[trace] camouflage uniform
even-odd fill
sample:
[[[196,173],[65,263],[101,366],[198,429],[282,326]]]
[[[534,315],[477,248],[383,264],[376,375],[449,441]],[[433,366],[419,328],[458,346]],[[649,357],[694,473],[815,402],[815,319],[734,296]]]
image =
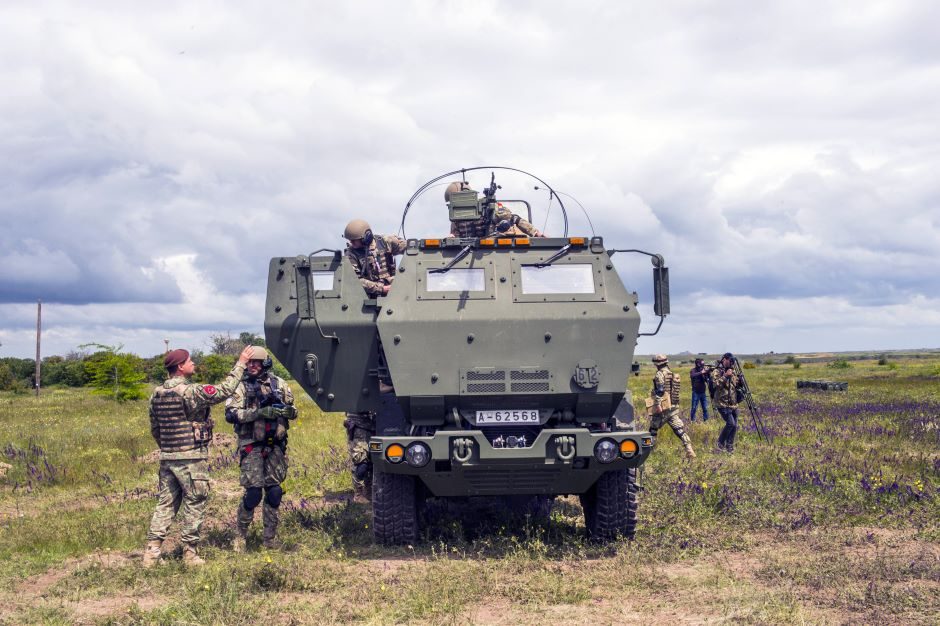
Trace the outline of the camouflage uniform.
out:
[[[717,445],[719,449],[733,452],[735,438],[738,426],[737,401],[737,391],[739,383],[738,376],[732,371],[731,376],[724,376],[725,367],[717,367],[711,371],[712,384],[715,390],[713,404],[725,422],[724,426],[719,436]]]
[[[655,436],[664,423],[668,423],[674,432],[681,440],[689,459],[696,458],[689,436],[685,431],[683,422],[679,416],[680,412],[679,406],[680,380],[669,368],[665,360],[657,364],[658,369],[653,378],[653,388],[651,394],[654,409],[651,417],[650,432]],[[658,410],[662,398],[667,395],[672,406],[663,410]]]
[[[194,551],[200,537],[200,531],[209,492],[208,459],[208,445],[211,440],[212,421],[209,415],[211,405],[222,402],[233,393],[244,371],[244,365],[238,362],[219,386],[194,384],[181,376],[172,377],[155,390],[150,399],[150,431],[160,448],[159,489],[158,503],[152,518],[148,534],[148,542],[162,542],[176,513],[181,510],[182,535],[181,540],[186,547]]]
[[[383,296],[383,287],[392,284],[396,270],[394,256],[405,253],[406,242],[397,236],[376,235],[367,248],[357,249],[347,245],[346,254],[360,279],[362,285],[369,296],[373,298]]]
[[[485,217],[477,220],[451,221],[451,234],[460,238],[481,237],[491,235],[500,221],[509,220],[512,226],[506,233],[499,234],[516,235],[528,235],[532,237],[541,237],[542,233],[532,224],[504,207],[501,203],[497,203],[492,219],[488,221]]]
[[[286,478],[288,463],[286,452],[288,420],[296,417],[291,389],[285,380],[263,371],[257,378],[245,377],[238,385],[233,395],[226,402],[226,421],[233,424],[238,440],[238,448],[240,456],[240,484],[245,490],[242,502],[238,505],[237,522],[239,535],[243,540],[254,517],[254,510],[262,500],[262,490],[264,495],[263,514],[263,541],[266,546],[271,546],[275,540],[279,519],[279,508],[283,493],[281,485]],[[274,409],[273,404],[281,404],[291,408],[287,411]],[[287,413],[280,417],[274,413]]]
[[[383,287],[393,282],[396,269],[394,256],[405,253],[406,242],[397,236],[376,235],[367,248],[359,249],[347,246],[346,253],[369,297],[380,297],[384,295]],[[371,498],[371,486],[372,466],[368,450],[369,439],[375,434],[375,415],[371,412],[347,413],[344,423],[352,469],[352,476],[355,490],[367,498]]]

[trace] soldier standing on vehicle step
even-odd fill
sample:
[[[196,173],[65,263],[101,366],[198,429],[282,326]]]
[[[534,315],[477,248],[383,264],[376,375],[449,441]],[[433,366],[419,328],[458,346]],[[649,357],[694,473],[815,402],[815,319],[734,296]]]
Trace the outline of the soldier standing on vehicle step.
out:
[[[208,446],[211,441],[213,423],[209,415],[211,405],[222,402],[235,391],[252,351],[246,348],[229,374],[219,386],[190,383],[190,378],[196,369],[187,350],[179,349],[167,352],[163,362],[171,378],[155,389],[151,397],[149,410],[151,433],[160,448],[159,497],[147,537],[148,541],[142,563],[144,567],[150,567],[157,563],[161,555],[161,547],[174,516],[181,511],[183,559],[186,564],[199,565],[204,562],[197,554],[200,530],[209,493],[208,458]]]
[[[718,451],[733,452],[738,423],[737,418],[738,392],[739,380],[734,368],[734,355],[729,352],[723,355],[720,361],[720,367],[715,367],[711,373],[712,385],[715,389],[713,401],[715,407],[725,422],[718,439],[717,445]]]
[[[395,256],[405,253],[406,242],[397,236],[375,235],[366,220],[354,219],[347,224],[343,236],[348,240],[346,254],[369,297],[375,298],[387,295],[396,273]],[[372,412],[346,413],[344,424],[347,434],[348,449],[352,465],[352,477],[356,495],[371,500],[372,465],[368,448],[369,439],[376,433],[375,416]],[[379,382],[381,394],[393,391],[390,379]]]
[[[650,431],[655,436],[664,423],[668,423],[676,435],[680,438],[686,451],[686,455],[689,460],[696,458],[689,436],[685,431],[684,425],[680,417],[679,401],[680,383],[679,378],[669,369],[667,356],[661,354],[653,356],[652,361],[658,369],[653,378],[653,386],[650,398],[650,408],[651,416]]]
[[[279,508],[283,494],[281,484],[286,478],[288,463],[286,453],[289,421],[297,417],[291,390],[287,382],[269,372],[273,364],[264,347],[254,347],[246,368],[245,376],[226,403],[225,420],[233,425],[237,436],[240,459],[240,483],[245,492],[237,510],[237,534],[232,547],[237,553],[245,550],[248,531],[254,516],[254,509],[263,501],[263,545],[268,548],[276,547],[276,536],[279,519]]]

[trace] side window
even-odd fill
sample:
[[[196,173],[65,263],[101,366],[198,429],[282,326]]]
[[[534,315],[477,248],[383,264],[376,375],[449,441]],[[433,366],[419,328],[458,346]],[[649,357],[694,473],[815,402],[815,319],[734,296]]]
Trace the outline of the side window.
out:
[[[513,302],[551,302],[606,301],[606,290],[604,286],[601,261],[599,257],[593,254],[572,254],[554,261],[549,266],[538,266],[551,255],[552,251],[531,250],[524,253],[515,253],[512,260],[513,287]]]

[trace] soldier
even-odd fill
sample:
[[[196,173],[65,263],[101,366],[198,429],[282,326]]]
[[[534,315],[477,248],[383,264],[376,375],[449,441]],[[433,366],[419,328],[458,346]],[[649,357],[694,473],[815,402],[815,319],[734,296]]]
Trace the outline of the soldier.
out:
[[[407,244],[400,237],[392,236],[374,235],[368,223],[361,219],[354,219],[347,224],[343,235],[349,242],[345,252],[368,295],[374,298],[386,295],[394,279],[395,271],[395,256],[404,253]],[[348,449],[352,465],[352,477],[355,491],[360,497],[371,499],[372,466],[368,448],[369,439],[375,434],[375,415],[371,412],[347,413],[344,424],[347,434]],[[380,392],[387,393],[392,391],[391,381],[380,381]]]
[[[501,222],[508,222],[505,234],[520,235],[528,235],[532,237],[544,237],[545,235],[529,222],[505,208],[501,203],[498,203],[491,219],[485,216],[477,220],[457,221],[451,221],[451,236],[465,238],[486,236],[492,234]],[[454,182],[449,184],[445,191],[445,202],[449,202],[453,192],[462,191],[473,191],[466,182]]]
[[[711,373],[711,378],[715,391],[713,399],[715,407],[725,422],[718,439],[717,447],[719,451],[733,452],[735,436],[737,429],[737,408],[738,400],[737,395],[739,380],[734,369],[734,356],[729,351],[722,356],[719,367],[714,368]]]
[[[151,433],[160,447],[159,497],[147,537],[148,541],[142,564],[146,568],[157,563],[161,555],[161,547],[174,516],[181,510],[182,526],[183,559],[186,564],[197,565],[205,563],[197,553],[201,525],[209,492],[208,460],[208,446],[211,441],[213,423],[209,415],[211,405],[222,402],[234,392],[252,353],[246,348],[229,374],[220,385],[191,384],[190,378],[196,369],[187,350],[177,349],[165,354],[164,363],[170,378],[152,393],[149,410]]]
[[[686,455],[689,460],[696,458],[689,436],[685,431],[683,422],[679,416],[679,402],[680,380],[668,367],[668,358],[662,354],[653,356],[652,361],[658,369],[653,378],[653,386],[650,398],[651,402],[651,414],[650,432],[655,436],[663,423],[668,423],[675,433],[681,440],[686,451]]]
[[[690,414],[690,422],[694,422],[695,420],[697,406],[701,405],[702,417],[702,421],[707,422],[709,418],[708,413],[707,389],[708,375],[708,371],[704,366],[704,360],[700,358],[696,358],[694,362],[694,367],[690,369],[690,376],[692,391],[692,396]]]
[[[269,373],[273,363],[264,348],[254,347],[245,371],[245,376],[226,403],[225,419],[233,425],[238,439],[240,459],[240,485],[246,489],[237,511],[237,534],[232,547],[237,553],[245,550],[248,531],[254,516],[254,509],[263,501],[263,545],[268,548],[275,548],[280,506],[283,493],[281,485],[285,479],[288,465],[286,453],[288,422],[297,416],[290,387],[284,380]]]
[[[386,295],[393,281],[396,270],[394,256],[404,253],[406,246],[405,241],[396,236],[374,235],[368,223],[361,219],[354,219],[347,224],[343,235],[349,242],[346,249],[346,254],[355,269],[360,281],[368,295],[373,298]]]

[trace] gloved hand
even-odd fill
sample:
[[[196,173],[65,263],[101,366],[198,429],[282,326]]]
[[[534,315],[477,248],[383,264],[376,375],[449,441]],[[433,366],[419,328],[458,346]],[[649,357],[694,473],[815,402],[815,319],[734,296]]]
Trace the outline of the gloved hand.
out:
[[[274,418],[287,419],[289,420],[297,418],[297,411],[295,407],[290,405],[285,406],[276,408],[273,414]]]
[[[274,406],[266,406],[261,408],[257,412],[257,419],[266,419],[264,420],[275,419],[277,410]]]
[[[288,426],[286,422],[279,418],[276,424],[275,437],[275,441],[282,441],[286,438],[287,434]]]

